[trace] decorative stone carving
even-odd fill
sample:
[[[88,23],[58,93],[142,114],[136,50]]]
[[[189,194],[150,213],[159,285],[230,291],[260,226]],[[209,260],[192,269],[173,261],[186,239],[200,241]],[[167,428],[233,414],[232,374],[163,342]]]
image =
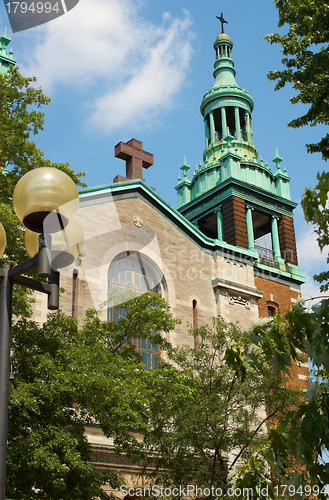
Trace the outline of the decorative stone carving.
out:
[[[230,293],[229,296],[229,304],[232,305],[241,305],[245,307],[246,309],[250,309],[250,299],[237,294]]]
[[[143,226],[143,221],[141,217],[139,216],[134,216],[133,221],[134,225],[139,228]]]
[[[242,268],[245,268],[246,266],[246,264],[241,262],[238,262],[234,260],[226,258],[225,261],[227,264]]]

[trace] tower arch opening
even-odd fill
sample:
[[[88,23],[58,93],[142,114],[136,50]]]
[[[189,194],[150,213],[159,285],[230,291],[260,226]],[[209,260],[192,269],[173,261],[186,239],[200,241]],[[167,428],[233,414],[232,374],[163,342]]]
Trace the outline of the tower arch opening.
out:
[[[274,259],[272,238],[271,217],[269,215],[253,209],[252,214],[255,248],[258,252],[260,258],[262,258],[273,261]]]

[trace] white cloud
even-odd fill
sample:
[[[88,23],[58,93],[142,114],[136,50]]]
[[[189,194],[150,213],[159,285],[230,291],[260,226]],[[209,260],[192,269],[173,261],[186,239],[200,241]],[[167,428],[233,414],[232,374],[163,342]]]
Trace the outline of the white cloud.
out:
[[[107,93],[95,101],[95,110],[91,118],[95,126],[99,128],[101,123],[106,131],[127,126],[133,127],[147,124],[155,126],[154,120],[162,110],[171,108],[173,98],[180,88],[185,78],[187,68],[190,60],[191,52],[190,42],[181,37],[181,33],[185,31],[189,21],[174,19],[169,28],[158,33],[158,39],[156,45],[148,48],[148,58],[140,69],[125,85],[117,87],[114,91],[110,89]]]
[[[306,272],[314,274],[318,272],[325,269],[327,265],[326,260],[328,253],[328,248],[324,248],[322,252],[320,250],[317,241],[317,236],[314,232],[313,226],[304,223],[297,234],[297,243],[299,267]]]
[[[184,11],[181,18],[172,18],[169,13],[164,13],[161,26],[157,26],[145,20],[139,13],[138,8],[133,0],[80,0],[79,4],[67,14],[43,26],[46,30],[39,40],[29,38],[24,56],[25,66],[20,68],[24,74],[35,74],[46,93],[54,93],[60,84],[78,88],[90,110],[90,123],[97,129],[107,132],[127,126],[144,125],[161,114],[164,110],[172,108],[175,97],[183,85],[192,54],[192,42],[191,23],[188,12]]]

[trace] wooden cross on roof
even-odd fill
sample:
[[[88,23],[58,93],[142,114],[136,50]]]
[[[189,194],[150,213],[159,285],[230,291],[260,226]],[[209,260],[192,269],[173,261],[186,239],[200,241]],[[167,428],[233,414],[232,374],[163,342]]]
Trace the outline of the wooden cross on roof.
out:
[[[143,168],[149,168],[153,163],[153,155],[143,150],[143,143],[135,139],[132,139],[126,143],[122,142],[118,143],[115,147],[115,157],[122,159],[126,161],[126,177],[120,176],[116,176],[113,182],[122,182],[128,180],[143,179]]]

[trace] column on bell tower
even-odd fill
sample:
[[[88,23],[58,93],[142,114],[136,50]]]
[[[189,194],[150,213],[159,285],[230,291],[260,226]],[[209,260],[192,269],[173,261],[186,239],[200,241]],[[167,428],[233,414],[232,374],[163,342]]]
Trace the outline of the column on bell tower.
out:
[[[210,129],[210,139],[212,145],[215,141],[215,124],[213,112],[212,111],[209,113]]]
[[[237,139],[241,139],[241,128],[240,119],[239,108],[237,107],[234,108],[235,115],[235,119],[236,137]]]
[[[227,124],[226,115],[226,111],[225,107],[221,107],[220,109],[221,113],[222,133],[222,138],[223,138],[227,136]]]

